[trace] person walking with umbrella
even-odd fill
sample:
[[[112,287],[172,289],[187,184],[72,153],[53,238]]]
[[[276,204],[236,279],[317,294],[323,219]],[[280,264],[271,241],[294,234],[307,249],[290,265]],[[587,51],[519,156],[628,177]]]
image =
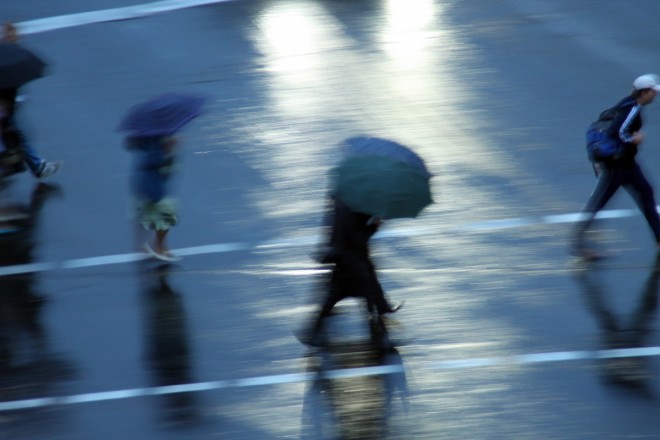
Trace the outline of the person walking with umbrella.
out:
[[[0,125],[2,133],[2,141],[6,148],[18,147],[22,151],[24,162],[36,178],[41,179],[49,177],[58,172],[62,165],[62,161],[48,161],[41,157],[31,145],[17,123],[16,113],[18,106],[19,87],[28,82],[42,76],[45,68],[45,63],[29,51],[18,44],[18,34],[15,26],[11,23],[4,23],[4,36],[0,45],[0,111],[5,114]]]
[[[177,140],[174,136],[182,127],[200,114],[204,98],[192,95],[171,93],[162,95],[132,107],[124,117],[117,129],[128,133],[125,142],[126,147],[135,157],[131,182],[131,186],[135,199],[138,221],[143,228],[154,232],[153,239],[144,242],[143,249],[154,258],[168,262],[180,260],[167,248],[166,239],[170,229],[178,223],[177,209],[169,187],[176,163],[175,156]],[[141,243],[143,234],[138,233],[138,239]]]
[[[430,176],[421,158],[407,148],[399,144],[379,138],[350,138],[349,149],[345,152],[346,157],[334,171],[332,191],[329,198],[332,206],[332,214],[328,220],[331,230],[326,251],[319,258],[319,262],[334,265],[327,286],[326,297],[310,329],[300,337],[302,342],[312,345],[320,343],[325,320],[338,302],[347,297],[360,297],[366,300],[368,311],[375,316],[378,325],[386,336],[383,316],[397,311],[403,304],[391,305],[386,298],[370,256],[369,241],[386,219],[416,217],[424,207],[432,203],[429,184]]]

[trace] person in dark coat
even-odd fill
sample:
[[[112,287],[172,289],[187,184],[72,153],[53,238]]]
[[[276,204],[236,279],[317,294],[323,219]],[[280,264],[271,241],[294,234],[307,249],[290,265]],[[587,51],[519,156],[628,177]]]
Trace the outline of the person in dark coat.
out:
[[[334,265],[327,286],[327,293],[325,299],[309,333],[303,336],[303,342],[311,342],[319,336],[322,330],[324,321],[338,302],[348,297],[360,297],[366,300],[368,311],[377,316],[379,322],[383,315],[396,312],[403,304],[392,306],[386,298],[382,287],[377,278],[375,267],[370,257],[369,240],[377,231],[382,223],[383,219],[366,214],[355,212],[339,200],[331,198],[333,213],[329,221],[331,229],[327,250],[319,258],[320,262]]]
[[[16,115],[18,107],[18,102],[19,90],[15,87],[0,89],[0,102],[2,117],[0,122],[1,138],[6,150],[15,147],[19,148],[22,153],[23,160],[33,175],[39,179],[44,179],[57,173],[60,169],[62,165],[62,161],[48,161],[41,157],[31,145],[28,141],[23,131],[19,126]],[[18,34],[15,26],[11,23],[5,23],[2,41],[9,43],[17,44],[18,38]]]
[[[610,127],[609,136],[622,142],[623,152],[615,157],[597,164],[598,180],[594,189],[582,212],[583,218],[575,225],[572,247],[572,254],[587,259],[595,259],[601,256],[585,244],[585,233],[591,225],[597,213],[602,209],[621,186],[629,192],[640,208],[653,234],[658,250],[660,250],[660,218],[657,211],[653,188],[645,176],[636,160],[636,156],[644,138],[642,131],[642,108],[653,102],[660,88],[657,76],[648,74],[640,76],[634,81],[632,93],[615,105],[617,114]]]

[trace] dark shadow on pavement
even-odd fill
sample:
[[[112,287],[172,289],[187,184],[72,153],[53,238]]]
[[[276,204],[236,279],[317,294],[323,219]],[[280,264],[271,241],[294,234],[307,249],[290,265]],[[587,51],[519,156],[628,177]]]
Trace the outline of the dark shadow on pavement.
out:
[[[4,402],[61,395],[58,385],[77,376],[72,362],[53,352],[43,320],[44,310],[48,304],[48,299],[37,287],[37,273],[31,272],[0,276],[0,400]],[[29,264],[33,262],[33,251],[36,246],[35,232],[44,203],[51,197],[60,193],[59,187],[43,184],[36,185],[29,204],[10,203],[4,200],[0,210],[2,215],[0,239],[0,267]],[[11,417],[0,417],[0,425],[6,433],[16,428],[17,436],[37,435],[41,431],[53,428],[52,416],[59,413],[45,407],[21,410],[11,411]]]
[[[143,298],[145,307],[146,359],[154,386],[168,386],[192,383],[191,354],[186,314],[182,294],[173,289],[169,281],[173,266],[169,264],[160,264],[149,261],[139,262],[142,269]],[[197,419],[197,409],[195,393],[190,392],[165,393],[160,397],[162,404],[161,414],[166,422],[178,424],[191,422]]]
[[[622,316],[613,309],[606,299],[608,291],[605,287],[605,283],[597,267],[592,267],[581,272],[578,276],[578,280],[583,290],[585,299],[601,330],[603,349],[610,350],[636,348],[644,347],[654,329],[652,325],[658,309],[658,291],[660,287],[660,254],[659,254],[642,289],[636,302],[636,306],[629,316]],[[603,379],[606,383],[632,391],[644,397],[653,398],[654,394],[651,385],[652,374],[649,370],[647,357],[626,356],[620,357],[603,358],[601,362]],[[620,292],[629,296],[632,292]]]

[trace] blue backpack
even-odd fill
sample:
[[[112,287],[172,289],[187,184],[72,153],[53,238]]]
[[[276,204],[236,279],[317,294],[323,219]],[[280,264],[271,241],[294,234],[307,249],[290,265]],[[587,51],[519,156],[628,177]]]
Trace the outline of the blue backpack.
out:
[[[596,162],[619,158],[623,150],[623,144],[621,140],[611,137],[608,133],[610,127],[618,112],[617,108],[612,108],[604,111],[600,114],[599,118],[590,125],[586,133],[586,145],[589,161]]]

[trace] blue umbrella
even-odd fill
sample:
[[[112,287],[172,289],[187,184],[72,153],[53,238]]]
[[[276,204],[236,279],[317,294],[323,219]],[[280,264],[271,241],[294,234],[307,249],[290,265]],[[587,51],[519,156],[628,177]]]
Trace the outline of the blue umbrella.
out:
[[[343,149],[344,157],[369,156],[378,156],[403,162],[410,165],[419,171],[427,178],[433,177],[428,170],[422,158],[410,149],[394,141],[376,137],[357,136],[346,139],[340,144]]]
[[[130,136],[142,137],[153,136],[169,136],[174,134],[193,119],[202,114],[202,108],[206,100],[204,97],[190,94],[174,93],[166,93],[134,106],[127,112],[118,126],[118,130],[128,132]]]

